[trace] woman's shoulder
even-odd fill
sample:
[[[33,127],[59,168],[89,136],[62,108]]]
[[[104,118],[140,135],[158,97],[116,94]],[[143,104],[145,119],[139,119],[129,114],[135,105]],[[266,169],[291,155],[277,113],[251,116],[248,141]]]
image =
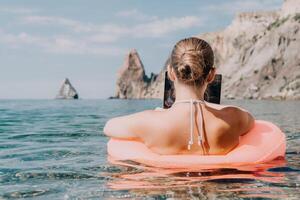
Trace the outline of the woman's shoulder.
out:
[[[214,103],[206,102],[206,105],[214,109],[219,110],[223,110],[225,109],[229,111],[234,111],[245,110],[240,108],[240,107],[232,105],[216,104]]]
[[[245,109],[237,106],[231,105],[226,105],[210,103],[207,102],[206,105],[214,110],[215,110],[220,113],[224,116],[234,117],[238,117],[250,113]]]
[[[218,110],[218,111],[222,117],[222,119],[229,127],[231,132],[234,128],[238,134],[238,135],[242,135],[244,134],[251,129],[254,123],[254,119],[252,115],[246,110],[243,108],[237,106],[231,105],[222,105],[210,103],[206,104],[211,108]]]
[[[171,118],[169,114],[169,109],[159,109],[161,110],[156,109],[154,110],[147,110],[137,113],[133,114],[133,120],[139,121],[140,122],[139,124],[141,127],[141,129],[144,128],[150,131],[147,132],[152,132],[153,130],[157,131],[163,129],[165,129],[169,126],[167,126],[170,119]]]

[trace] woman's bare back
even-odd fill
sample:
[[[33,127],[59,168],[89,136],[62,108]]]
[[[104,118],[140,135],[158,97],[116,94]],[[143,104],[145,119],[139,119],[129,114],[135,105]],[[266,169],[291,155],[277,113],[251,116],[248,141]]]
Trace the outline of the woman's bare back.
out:
[[[158,111],[154,110],[149,110],[125,116],[122,116],[110,119],[106,124],[104,128],[104,133],[108,136],[120,139],[126,139],[137,140],[142,142],[156,153],[163,154],[206,154],[210,155],[215,154],[220,155],[225,154],[235,147],[238,144],[239,136],[249,131],[253,125],[254,119],[248,112],[233,106],[225,106],[209,103],[205,103],[205,105],[201,105],[203,109],[203,118],[204,124],[203,128],[204,132],[204,137],[203,148],[196,143],[192,144],[190,150],[188,150],[188,145],[190,138],[190,106],[187,104],[181,104],[173,105],[170,109],[166,109]],[[195,127],[193,136],[195,141],[197,136],[197,130]]]
[[[207,103],[204,106],[202,103],[203,119],[203,130],[204,136],[202,145],[198,145],[197,142],[194,142],[189,151],[188,146],[190,138],[190,104],[180,104],[174,105],[169,109],[153,113],[153,117],[155,120],[156,132],[150,132],[150,135],[146,134],[143,136],[143,140],[147,146],[157,153],[164,154],[189,154],[193,153],[200,154],[225,154],[234,148],[238,143],[240,135],[248,131],[242,129],[244,128],[238,119],[243,118],[243,111],[236,107],[219,105],[215,104]],[[200,125],[197,123],[197,118],[200,114],[199,109],[195,109],[195,120],[193,137],[193,141],[198,141],[197,140],[199,130],[196,128]],[[154,120],[148,119],[152,121]]]

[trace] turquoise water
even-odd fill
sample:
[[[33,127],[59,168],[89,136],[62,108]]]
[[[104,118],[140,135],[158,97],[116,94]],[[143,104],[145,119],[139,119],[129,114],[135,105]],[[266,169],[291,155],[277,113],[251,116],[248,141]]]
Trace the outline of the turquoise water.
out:
[[[0,199],[24,198],[29,199],[163,199],[171,198],[180,199],[238,199],[242,198],[251,199],[277,198],[300,199],[300,101],[228,101],[223,103],[233,104],[244,107],[252,112],[256,118],[271,121],[280,126],[287,136],[287,145],[286,161],[277,161],[263,165],[249,166],[245,168],[234,169],[230,168],[217,170],[209,169],[194,172],[159,170],[145,167],[133,162],[126,162],[131,166],[112,165],[107,160],[106,146],[107,138],[102,134],[102,129],[107,119],[116,116],[153,108],[162,104],[159,100],[136,101],[106,100],[82,100],[74,101],[52,100],[0,100]]]

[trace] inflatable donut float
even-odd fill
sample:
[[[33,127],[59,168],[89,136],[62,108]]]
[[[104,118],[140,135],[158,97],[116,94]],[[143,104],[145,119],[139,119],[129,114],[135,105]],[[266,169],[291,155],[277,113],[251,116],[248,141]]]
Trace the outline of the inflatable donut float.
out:
[[[253,128],[246,134],[240,137],[239,145],[231,151],[225,155],[197,155],[193,154],[177,155],[161,155],[153,152],[142,143],[137,141],[124,140],[120,140],[112,138],[109,141],[107,145],[107,149],[109,156],[116,160],[130,160],[150,166],[164,168],[193,168],[201,166],[214,165],[245,165],[262,163],[274,160],[279,157],[285,157],[286,141],[285,134],[275,125],[270,122],[258,120],[256,120]]]

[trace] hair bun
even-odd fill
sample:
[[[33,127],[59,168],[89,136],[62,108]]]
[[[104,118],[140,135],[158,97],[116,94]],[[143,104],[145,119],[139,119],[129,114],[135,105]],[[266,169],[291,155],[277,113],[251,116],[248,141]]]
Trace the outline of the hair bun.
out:
[[[171,66],[174,68],[177,78],[183,82],[189,84],[195,84],[199,85],[203,84],[203,83],[210,71],[213,67],[214,58],[213,51],[209,44],[205,41],[201,39],[192,37],[193,38],[187,38],[180,41],[176,44],[172,51],[171,58]]]
[[[183,64],[178,67],[178,78],[182,81],[186,83],[189,83],[194,81],[200,78],[201,76],[201,70],[197,69],[197,67],[193,66],[192,66],[189,64]]]
[[[182,80],[186,80],[191,78],[191,75],[192,71],[190,66],[186,64],[187,65],[182,65],[178,67],[178,71],[180,76],[179,78]]]

